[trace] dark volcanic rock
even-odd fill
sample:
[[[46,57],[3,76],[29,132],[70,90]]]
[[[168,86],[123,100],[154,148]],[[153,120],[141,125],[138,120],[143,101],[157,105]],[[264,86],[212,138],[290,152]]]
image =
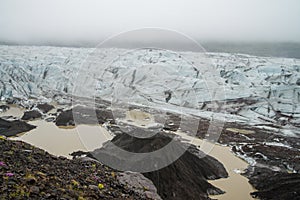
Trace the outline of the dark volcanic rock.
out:
[[[59,126],[74,126],[75,124],[73,116],[72,110],[68,110],[66,111],[62,111],[58,116],[56,119],[56,125]]]
[[[146,199],[118,181],[117,176],[117,172],[97,162],[88,161],[84,162],[77,160],[69,160],[65,158],[53,156],[42,150],[20,141],[13,141],[0,139],[0,147],[1,151],[0,158],[1,163],[0,170],[0,199],[10,200],[25,199],[84,199],[88,200],[97,199],[116,199],[139,200]]]
[[[278,199],[287,200],[300,199],[299,191],[300,185],[300,150],[299,152],[300,139],[296,137],[289,137],[255,127],[236,123],[226,123],[219,141],[224,144],[229,144],[233,146],[232,149],[235,153],[242,157],[254,160],[253,166],[248,167],[247,171],[244,175],[248,178],[250,183],[257,189],[257,192],[252,193],[253,196],[262,199],[273,200]],[[240,131],[233,132],[228,130],[227,128],[233,128]],[[248,134],[243,134],[244,131],[252,131]]]
[[[6,112],[10,107],[6,105],[0,105],[0,112]]]
[[[179,129],[180,125],[181,119],[180,115],[178,115],[171,113],[166,113],[166,120],[164,119],[162,120],[165,120],[164,127],[165,130],[176,131]]]
[[[6,99],[6,103],[10,105],[13,104],[18,104],[18,101],[19,103],[21,99],[17,98],[13,97],[15,98],[10,98]]]
[[[157,190],[155,186],[154,187],[153,182],[141,174],[140,173],[128,172],[123,172],[118,174],[118,180],[125,185],[127,185],[136,192],[137,192],[142,196],[144,196],[148,198],[157,200],[161,200],[161,197],[157,194]]]
[[[102,124],[106,122],[114,122],[114,117],[112,111],[105,109],[99,109],[95,110],[90,108],[79,106],[75,107],[75,108],[61,112],[56,119],[56,125],[59,126],[70,126],[68,125],[74,126],[76,122],[76,124]]]
[[[30,120],[37,119],[42,117],[42,114],[37,110],[30,110],[32,111],[28,111],[24,112],[24,114],[21,119],[24,120]]]
[[[259,191],[250,194],[255,197],[260,199],[275,200],[300,200],[300,174],[296,173],[289,173],[285,172],[273,171],[267,168],[253,167],[249,167],[245,175],[249,178],[249,182]]]
[[[37,127],[34,126],[29,124],[28,124],[25,122],[19,120],[9,121],[5,120],[1,118],[0,119],[0,135],[4,135],[8,137],[17,135],[17,134],[29,131]]]
[[[227,122],[213,123],[209,120],[193,117],[180,117],[180,115],[171,113],[167,115],[164,129],[167,130],[175,131],[179,129],[187,134],[192,133],[193,130],[197,130],[197,137],[204,139],[207,135],[209,128],[215,130],[210,132],[221,133],[220,137],[218,137],[218,142],[224,144],[232,146],[232,151],[244,158],[248,158],[256,161],[255,169],[257,172],[253,177],[249,175],[250,182],[258,191],[253,194],[256,196],[263,199],[300,199],[298,192],[299,184],[298,179],[300,171],[300,139],[296,137],[288,137],[283,135],[278,132],[270,131],[266,129],[259,128],[259,126],[265,127],[267,124],[257,124],[256,126],[252,126],[243,123]],[[277,189],[275,188],[283,186],[278,190],[280,194],[279,196],[278,192],[271,193]],[[274,128],[279,128],[281,126],[273,125]],[[286,172],[297,172],[290,175]],[[259,183],[264,187],[256,187]],[[292,185],[295,180],[296,187]],[[268,172],[268,168],[274,171]],[[165,197],[162,193],[161,197]],[[281,172],[274,172],[276,170]]]
[[[142,153],[153,152],[171,143],[173,135],[163,133],[159,133],[152,137],[148,138],[136,138],[123,133],[124,134],[119,134],[110,142],[105,144],[103,148],[94,151],[93,156],[105,162],[106,159],[113,160],[117,163],[121,164],[131,159],[132,162],[128,170],[133,171],[140,169],[140,167],[145,167],[154,166],[158,163],[167,163],[166,167],[152,172],[143,173],[145,177],[149,178],[154,184],[157,187],[158,193],[163,199],[209,199],[208,194],[220,194],[224,192],[209,183],[208,184],[207,179],[213,179],[224,178],[228,176],[226,171],[222,164],[215,159],[207,155],[205,157],[196,147],[192,146],[187,149],[186,151],[187,145],[175,140],[174,144],[168,149],[172,152],[158,156],[154,158],[150,157],[144,157],[139,159],[138,157],[123,157],[123,154],[118,152],[117,147],[129,152]],[[173,155],[182,152],[183,152],[182,156],[169,165],[169,161],[171,161]]]
[[[143,175],[153,181],[154,185],[156,185],[158,192],[163,199],[179,199],[177,200],[186,199],[209,199],[207,194],[216,195],[224,193],[224,192],[208,183],[207,180],[212,180],[220,178],[224,178],[228,176],[226,171],[221,164],[215,159],[209,156],[203,158],[199,158],[189,150],[185,153],[180,158],[170,165],[157,171],[146,173]]]
[[[235,146],[232,148],[233,152],[234,152],[240,155],[250,157],[254,159],[258,163],[266,166],[270,166],[279,168],[282,170],[292,169],[298,172],[299,174],[300,170],[300,151],[297,149],[293,148],[289,148],[282,146],[278,146],[262,144],[245,144],[241,145]]]
[[[37,107],[37,108],[44,113],[48,113],[50,110],[54,109],[54,106],[52,105],[50,105],[46,103],[42,104],[38,104]]]

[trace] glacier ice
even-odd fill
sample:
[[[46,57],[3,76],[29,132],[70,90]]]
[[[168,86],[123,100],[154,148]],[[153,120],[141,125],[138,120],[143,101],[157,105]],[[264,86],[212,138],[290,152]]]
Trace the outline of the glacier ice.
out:
[[[12,46],[0,45],[0,99],[4,100],[9,98],[30,99],[55,99],[58,95],[74,95],[92,97],[94,96],[111,100],[123,100],[128,102],[173,109],[179,108],[194,109],[193,113],[204,116],[211,112],[218,112],[236,116],[260,124],[278,123],[284,127],[288,125],[295,128],[282,131],[291,135],[290,131],[298,134],[300,111],[300,60],[289,58],[262,57],[240,54],[218,53],[174,52],[156,49],[145,49],[131,50],[112,48],[95,49],[91,48],[75,48],[40,46]]]

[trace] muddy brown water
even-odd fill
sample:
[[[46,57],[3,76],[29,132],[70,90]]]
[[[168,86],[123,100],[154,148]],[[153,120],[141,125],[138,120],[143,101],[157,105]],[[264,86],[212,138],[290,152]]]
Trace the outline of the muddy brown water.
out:
[[[105,142],[112,139],[112,137],[104,127],[100,126],[80,125],[76,127],[70,127],[58,128],[55,124],[51,122],[47,122],[43,120],[35,120],[27,122],[38,127],[34,129],[17,137],[11,138],[14,140],[20,140],[28,143],[45,150],[54,155],[60,156],[64,156],[71,159],[70,153],[81,150],[82,151],[91,151],[95,149],[100,147]],[[11,105],[9,110],[3,113],[0,113],[0,117],[7,116],[13,116],[19,118],[21,118],[25,110],[13,105]]]
[[[228,173],[229,177],[221,179],[210,181],[209,182],[213,185],[221,189],[227,193],[220,195],[213,195],[209,196],[213,199],[226,200],[251,200],[255,199],[251,197],[250,193],[255,191],[253,187],[249,183],[247,178],[236,172],[242,172],[248,167],[248,163],[237,157],[232,153],[230,147],[222,146],[217,144],[213,144],[207,141],[186,135],[186,134],[181,132],[177,132],[178,135],[187,140],[192,144],[199,146],[205,146],[208,148],[205,152],[209,155],[215,158],[223,164]]]
[[[0,112],[0,117],[7,116],[11,116],[15,117],[20,118],[23,116],[25,109],[21,108],[17,107],[19,106],[13,105],[9,105],[9,107],[10,107],[8,111],[4,112]]]
[[[107,141],[112,139],[112,137],[107,130],[100,126],[79,125],[75,128],[70,127],[68,128],[61,128],[57,127],[54,123],[48,122],[41,120],[33,121],[29,123],[38,127],[30,131],[15,139],[23,141],[38,147],[47,151],[52,154],[66,157],[71,158],[70,153],[81,150],[82,151],[91,151],[102,146],[103,143]]]
[[[71,158],[70,153],[80,150],[85,151],[90,151],[100,147],[105,142],[113,138],[104,127],[100,126],[80,125],[75,128],[72,127],[62,128],[57,127],[54,123],[41,120],[27,122],[38,127],[20,136],[12,139],[23,141],[45,150],[52,154],[59,156],[63,156]],[[253,187],[248,183],[248,179],[236,172],[245,170],[249,164],[237,157],[231,152],[229,147],[213,144],[197,138],[189,136],[181,132],[175,132],[180,136],[191,143],[197,146],[206,146],[209,150],[207,153],[221,162],[224,166],[229,174],[228,178],[210,181],[210,183],[226,192],[227,193],[221,195],[209,196],[213,199],[228,200],[249,200],[253,199],[250,194],[250,193],[254,191]],[[130,120],[131,123],[136,123],[137,126],[146,125],[146,126],[154,122],[153,118],[150,114],[141,112],[143,111],[133,110],[135,111],[128,111],[124,120]],[[21,117],[25,111],[15,106],[11,106],[10,110],[4,113],[0,113],[0,116],[7,116],[11,115],[17,117]]]

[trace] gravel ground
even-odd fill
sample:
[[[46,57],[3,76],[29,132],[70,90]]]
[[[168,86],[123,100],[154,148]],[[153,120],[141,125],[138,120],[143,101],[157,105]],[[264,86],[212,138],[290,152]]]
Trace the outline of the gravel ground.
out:
[[[1,151],[0,158],[0,199],[79,199],[77,200],[89,199],[145,199],[130,189],[125,185],[121,184],[117,179],[117,172],[99,163],[91,161],[71,160],[61,157],[55,157],[42,150],[23,142],[9,140],[2,136],[0,137],[0,147]]]

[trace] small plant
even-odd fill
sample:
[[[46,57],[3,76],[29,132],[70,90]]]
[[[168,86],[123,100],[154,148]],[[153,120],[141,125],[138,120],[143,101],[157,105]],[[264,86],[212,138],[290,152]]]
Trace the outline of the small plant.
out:
[[[7,177],[11,177],[15,175],[14,174],[10,172],[9,172],[5,173],[6,178]]]
[[[99,182],[98,187],[99,189],[103,189],[104,187],[104,185],[100,183]]]
[[[71,183],[73,187],[78,188],[79,187],[79,183],[75,180],[71,180]]]

